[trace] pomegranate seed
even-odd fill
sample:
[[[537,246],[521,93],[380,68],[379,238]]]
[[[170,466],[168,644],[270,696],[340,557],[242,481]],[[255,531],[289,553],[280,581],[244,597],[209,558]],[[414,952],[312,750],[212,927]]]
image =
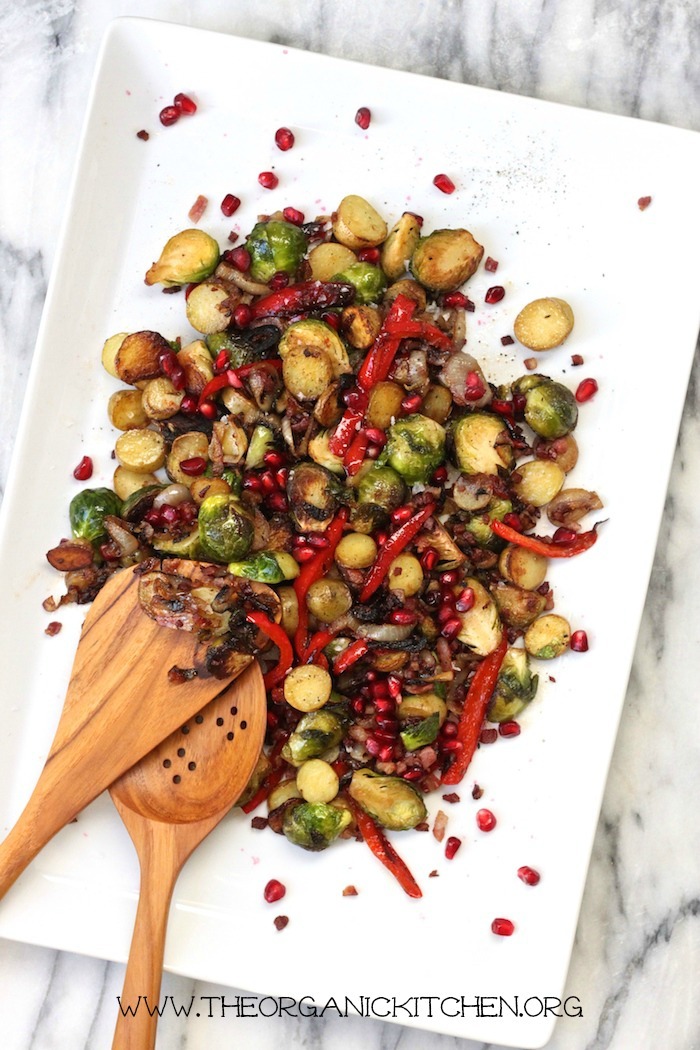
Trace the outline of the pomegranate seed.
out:
[[[466,309],[469,301],[467,296],[463,293],[458,291],[454,291],[444,295],[443,300],[443,306],[450,308],[459,308]]]
[[[506,918],[499,917],[494,919],[491,925],[491,929],[494,934],[501,936],[511,936],[513,933],[515,928],[513,922]]]
[[[261,485],[264,491],[269,494],[277,490],[278,486],[274,474],[269,470],[265,470],[260,476]]]
[[[561,527],[556,529],[552,536],[552,540],[555,544],[564,546],[574,541],[577,534],[571,529]]]
[[[441,736],[447,739],[453,738],[457,735],[458,729],[457,724],[453,722],[446,722],[441,729]],[[454,799],[450,801],[458,801],[458,799]],[[447,796],[443,796],[444,799]]]
[[[442,626],[450,620],[455,618],[455,608],[450,604],[447,603],[440,606],[437,613],[437,617],[438,623]]]
[[[160,509],[160,513],[162,521],[168,524],[171,524],[179,520],[179,511],[177,507],[172,505],[165,505]]]
[[[289,274],[284,271],[277,271],[269,281],[269,287],[274,291],[280,290],[289,284]]]
[[[517,872],[518,877],[526,884],[533,887],[539,883],[541,876],[536,870],[526,865],[520,867]]]
[[[576,390],[575,394],[575,398],[578,403],[583,403],[589,401],[597,392],[599,388],[596,380],[592,378],[588,378],[581,381]]]
[[[162,125],[167,127],[172,125],[179,120],[181,114],[179,109],[174,105],[164,107],[160,112],[159,118]]]
[[[505,524],[519,532],[522,532],[522,523],[519,515],[514,512],[509,512],[503,516],[504,525]]]
[[[136,133],[136,137],[143,141],[148,141],[150,137],[148,132],[144,128]]]
[[[468,401],[476,401],[483,397],[485,390],[484,384],[478,373],[470,370],[466,377],[464,392],[464,398]]]
[[[384,697],[389,696],[389,688],[386,680],[380,680],[373,683],[370,690],[372,697]]]
[[[371,112],[369,108],[363,106],[358,109],[355,115],[355,122],[361,129],[366,130],[369,128],[371,121]]]
[[[639,198],[637,202],[639,208],[642,212],[649,206],[652,201],[652,196],[645,196]]]
[[[178,110],[184,115],[194,115],[197,111],[197,106],[193,99],[183,93],[177,93],[174,98],[174,103]]]
[[[503,286],[492,286],[487,291],[485,295],[485,302],[491,304],[497,303],[503,299],[505,294],[505,290]]]
[[[240,206],[241,202],[239,198],[228,192],[221,202],[220,208],[224,216],[229,217],[233,215]]]
[[[501,341],[502,346],[513,345],[515,341],[513,337],[509,335],[501,336],[500,342]]]
[[[279,722],[279,717],[274,711],[268,710],[266,718],[268,728],[274,729],[278,726]]]
[[[283,211],[283,216],[286,221],[292,223],[292,224],[301,226],[304,222],[305,215],[299,210],[292,207],[286,207]]]
[[[386,443],[387,439],[386,434],[381,428],[367,428],[365,431],[365,435],[372,444],[383,447]]]
[[[459,612],[467,612],[474,606],[475,600],[475,593],[471,587],[465,587],[458,596],[455,602],[455,609]]]
[[[171,373],[170,380],[175,390],[184,390],[186,385],[186,379],[184,370],[178,363]]]
[[[451,586],[457,583],[459,578],[459,573],[455,570],[449,570],[440,574],[440,583],[447,586]]]
[[[437,563],[439,556],[438,552],[433,548],[429,547],[424,552],[420,559],[420,563],[423,569],[427,571],[431,571]]]
[[[498,262],[489,256],[486,259],[484,264],[485,270],[491,272],[495,272],[498,268]]]
[[[404,398],[401,403],[401,407],[404,412],[408,414],[416,412],[421,406],[423,400],[421,396],[417,394],[413,394]]]
[[[386,713],[391,713],[395,711],[396,703],[391,697],[375,697],[373,702],[377,712]]]
[[[196,456],[184,460],[180,462],[180,468],[185,475],[194,477],[203,474],[206,469],[207,463],[206,459],[200,456]]]
[[[275,142],[278,148],[282,151],[287,151],[293,147],[295,142],[295,137],[293,133],[289,128],[281,127],[275,132]]]
[[[388,534],[385,530],[381,529],[376,531],[374,535],[376,543],[379,548],[383,547],[386,543],[388,539]]]
[[[298,562],[303,563],[308,561],[315,557],[317,553],[312,547],[306,545],[295,549],[293,552],[294,559]]]
[[[445,851],[445,856],[447,860],[452,860],[462,845],[461,839],[455,836],[449,836],[446,842]]]
[[[389,695],[395,700],[401,696],[402,688],[402,681],[396,675],[389,675],[387,679],[387,686],[389,691]]]
[[[251,257],[246,248],[240,246],[230,251],[230,260],[232,265],[237,269],[243,272],[247,272],[250,268],[251,264]]]
[[[280,452],[274,450],[270,450],[263,455],[263,460],[266,465],[275,468],[282,467],[286,461],[286,457]]]
[[[360,250],[357,254],[358,260],[366,263],[375,264],[379,261],[380,255],[379,249],[375,247],[369,247]]]
[[[430,479],[432,485],[442,485],[447,479],[448,474],[446,466],[441,466],[436,469]]]
[[[219,373],[228,369],[230,363],[229,352],[225,349],[220,351],[215,360],[215,371]]]
[[[238,328],[246,328],[251,321],[252,315],[251,307],[245,304],[240,304],[233,312],[233,321]]]
[[[570,640],[570,649],[576,652],[584,652],[588,651],[589,646],[587,634],[585,630],[577,630],[572,633]]]
[[[156,509],[150,509],[144,516],[144,520],[155,527],[157,527],[163,524],[163,520],[160,511]]]
[[[340,315],[331,311],[328,311],[321,314],[321,319],[336,330],[339,330],[340,324]]]
[[[496,729],[488,728],[481,731],[479,739],[480,743],[485,745],[495,743],[498,737],[498,733]]]
[[[501,736],[506,738],[520,735],[521,728],[518,722],[513,720],[509,720],[501,723],[499,725],[498,731]]]
[[[285,896],[286,892],[286,888],[281,882],[276,879],[270,879],[264,889],[264,898],[266,902],[271,903],[277,902]]]
[[[409,781],[416,781],[420,779],[423,775],[424,771],[420,768],[414,768],[406,770],[402,775],[401,773],[402,779]]]
[[[441,751],[447,754],[460,751],[462,748],[462,743],[456,739],[446,739],[441,742]]]
[[[378,713],[375,717],[375,720],[378,727],[387,733],[393,732],[395,736],[399,726],[399,724],[396,718],[390,716],[385,714]]]
[[[461,629],[461,620],[455,617],[454,619],[449,619],[443,626],[441,630],[441,635],[448,640],[451,640],[455,638]]]
[[[258,176],[258,182],[263,188],[271,190],[277,187],[279,180],[273,171],[263,171]]]
[[[455,191],[455,184],[447,174],[442,173],[435,176],[433,180],[433,185],[443,193],[450,195]]]
[[[405,609],[395,609],[389,615],[389,622],[398,625],[414,625],[417,621],[417,616],[413,611]]]
[[[262,491],[262,484],[258,475],[248,474],[243,478],[243,488],[249,491],[259,492]]]
[[[198,406],[200,414],[205,418],[212,420],[216,418],[218,411],[215,403],[210,400],[206,400]]]
[[[571,362],[572,366],[581,366],[584,362],[584,358],[579,354],[573,354],[571,357]]]
[[[414,515],[414,509],[409,505],[402,505],[394,510],[391,515],[391,520],[396,524],[400,524],[409,520]]]
[[[367,394],[355,387],[353,387],[344,393],[343,398],[344,404],[353,411],[363,411],[366,409],[368,402]]]
[[[93,462],[90,456],[83,456],[79,463],[74,470],[73,475],[76,480],[83,481],[87,480],[93,475]]]
[[[495,815],[488,809],[484,808],[479,810],[476,815],[477,824],[480,830],[484,832],[491,832],[496,826],[497,821]]]
[[[197,399],[192,395],[186,395],[183,399],[180,406],[180,411],[185,414],[189,415],[197,411]]]

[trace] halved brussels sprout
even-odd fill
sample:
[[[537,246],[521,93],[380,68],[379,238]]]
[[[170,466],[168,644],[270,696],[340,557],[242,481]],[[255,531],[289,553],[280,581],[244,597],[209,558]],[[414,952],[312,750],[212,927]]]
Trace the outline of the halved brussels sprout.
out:
[[[496,552],[500,552],[503,547],[503,541],[492,531],[490,523],[495,520],[502,521],[505,516],[513,511],[513,504],[508,500],[492,499],[483,514],[472,515],[466,526],[474,537],[478,545],[484,549]]]
[[[292,765],[299,766],[308,759],[319,757],[340,743],[346,730],[347,720],[338,709],[326,707],[304,714],[284,746],[281,753],[283,758]]]
[[[370,469],[363,473],[357,488],[358,501],[362,504],[374,504],[389,512],[395,509],[403,503],[406,493],[406,487],[401,477],[392,467],[374,463]]]
[[[420,240],[421,225],[416,215],[410,212],[404,212],[391,230],[382,248],[381,261],[382,268],[390,280],[394,281],[401,277],[406,271],[407,266]]]
[[[255,225],[246,240],[245,247],[251,256],[250,276],[256,281],[267,283],[278,272],[285,272],[291,276],[295,275],[306,252],[308,244],[307,237],[297,225],[281,220],[272,219]]]
[[[313,461],[335,474],[345,476],[345,470],[342,457],[335,455],[330,449],[330,432],[326,430],[321,431],[310,440],[308,446],[308,454]]]
[[[217,242],[202,230],[193,228],[184,230],[170,238],[166,243],[157,262],[153,263],[145,277],[145,283],[149,285],[160,283],[167,287],[200,282],[212,274],[218,263],[220,254]]]
[[[358,261],[345,268],[342,272],[334,275],[332,281],[352,284],[355,289],[355,302],[362,305],[378,302],[382,297],[387,287],[387,280],[382,270],[378,267],[369,263]]]
[[[501,641],[503,630],[496,605],[482,584],[475,577],[465,579],[463,586],[471,588],[474,593],[474,604],[468,611],[457,613],[462,624],[457,638],[479,656],[485,656],[494,651]]]
[[[413,414],[399,420],[390,427],[383,456],[386,462],[409,484],[426,483],[435,470],[444,461],[446,433],[441,425],[428,417],[420,414]]]
[[[436,740],[440,726],[440,719],[437,710],[424,719],[408,727],[400,732],[401,739],[407,751],[413,751],[430,744]]]
[[[477,242],[469,231],[462,229],[443,229],[435,231],[426,237],[421,239],[412,256],[410,267],[413,274],[418,281],[432,292],[446,292],[457,289],[461,285],[475,272],[483,256],[484,248]]]
[[[524,642],[526,650],[531,656],[541,659],[552,659],[560,655],[568,648],[571,634],[571,630],[568,622],[565,618],[555,614],[550,613],[539,617],[528,628],[524,636]]]
[[[513,462],[513,450],[507,439],[507,432],[500,417],[479,411],[462,417],[454,424],[453,431],[454,451],[456,462],[460,469],[469,474],[498,474],[500,470],[509,468]]]
[[[221,494],[207,497],[200,505],[198,515],[198,528],[201,547],[204,557],[216,562],[241,561],[248,553],[253,542],[254,528],[252,515],[234,495]]]
[[[251,435],[246,455],[245,466],[247,470],[256,469],[263,466],[264,462],[264,457],[267,452],[271,451],[274,445],[275,436],[271,428],[263,424],[259,424],[254,429]]]
[[[285,812],[282,828],[283,833],[290,842],[310,851],[320,851],[327,848],[351,822],[352,816],[347,810],[321,802],[303,802],[298,805],[292,806]]]
[[[525,420],[535,433],[544,438],[553,439],[563,437],[575,428],[578,418],[578,407],[573,393],[564,385],[552,380],[547,380],[534,386],[525,393],[526,401],[524,412]]]
[[[289,474],[287,484],[287,496],[292,517],[300,532],[314,531],[323,532],[328,527],[337,509],[340,486],[338,479],[330,471],[316,463],[303,462],[293,467]]]
[[[384,827],[391,830],[409,830],[426,819],[427,811],[421,794],[408,782],[398,777],[376,773],[366,768],[361,768],[353,773],[348,789],[349,794],[367,814]]]
[[[506,625],[516,629],[523,630],[529,626],[537,617],[543,613],[546,606],[546,597],[533,590],[526,589],[515,584],[499,580],[492,588],[491,592],[501,617]]]
[[[521,648],[510,647],[507,651],[500,669],[494,692],[487,711],[487,719],[492,722],[505,722],[517,717],[536,694],[538,683],[538,675],[532,675],[527,652]]]
[[[299,574],[299,567],[292,555],[282,551],[273,551],[263,550],[243,560],[229,562],[227,568],[228,572],[235,576],[247,578],[255,581],[272,585],[296,578]]]
[[[437,694],[437,692],[417,694],[404,694],[397,710],[398,719],[402,722],[413,719],[426,720],[434,714],[438,715],[438,725],[442,725],[447,715],[447,705],[445,699]]]
[[[69,519],[73,537],[94,543],[105,537],[104,519],[106,515],[121,517],[122,502],[114,491],[105,487],[84,489],[74,496],[69,505]]]
[[[174,536],[167,532],[156,532],[150,541],[150,545],[159,553],[168,554],[174,557],[196,559],[201,556],[201,549],[198,526],[195,524],[185,535]]]
[[[331,362],[335,379],[351,370],[347,351],[341,339],[333,327],[320,319],[310,318],[291,323],[286,329],[279,343],[279,355],[283,360],[291,349],[298,346],[304,348],[314,348],[324,351],[328,356]]]

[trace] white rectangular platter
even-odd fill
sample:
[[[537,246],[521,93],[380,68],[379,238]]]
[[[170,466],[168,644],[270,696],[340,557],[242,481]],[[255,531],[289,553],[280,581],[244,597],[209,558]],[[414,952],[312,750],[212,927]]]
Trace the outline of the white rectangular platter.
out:
[[[463,840],[452,862],[430,833],[393,837],[423,890],[422,900],[411,901],[362,845],[344,842],[319,855],[305,853],[235,811],[188,863],[176,889],[166,953],[169,970],[259,993],[363,1003],[362,997],[438,997],[396,1017],[401,1023],[503,1045],[537,1048],[549,1040],[555,1021],[543,998],[561,996],[602,795],[634,649],[698,327],[699,254],[700,200],[696,190],[700,137],[693,133],[342,61],[268,44],[134,18],[113,23],[102,50],[62,238],[54,267],[2,517],[0,547],[5,603],[0,644],[2,733],[0,737],[0,837],[10,828],[28,797],[47,753],[60,712],[84,609],[61,609],[62,633],[49,639],[42,600],[62,587],[43,554],[67,533],[67,503],[79,487],[70,474],[84,453],[96,461],[92,484],[111,484],[113,439],[105,405],[116,384],[99,365],[102,342],[112,333],[146,328],[190,339],[181,297],[146,288],[142,276],[169,236],[190,224],[186,214],[199,193],[211,200],[200,225],[224,244],[230,229],[249,231],[257,216],[292,204],[310,217],[331,211],[348,192],[366,196],[391,223],[406,209],[424,215],[426,229],[466,226],[499,264],[496,275],[480,269],[466,288],[477,307],[469,316],[468,349],[498,381],[523,374],[523,348],[501,344],[521,306],[548,294],[568,299],[577,319],[566,345],[540,357],[539,369],[573,386],[592,375],[600,392],[581,409],[577,436],[582,454],[570,483],[600,492],[608,519],[593,550],[551,568],[558,611],[589,634],[591,650],[539,666],[543,688],[522,719],[522,735],[480,749],[460,790],[461,804],[431,803],[449,809],[449,833]],[[126,959],[139,881],[132,845],[104,796],[54,839],[0,904],[0,936],[116,960]],[[198,114],[164,129],[157,114],[181,90],[197,98]],[[508,1000],[502,1016],[479,1016],[472,1005],[479,996]],[[280,906],[265,904],[261,891],[271,876],[288,886]],[[487,836],[475,828],[477,805],[493,809],[499,826]],[[274,131],[283,124],[293,129],[297,145],[285,154],[274,145]],[[243,200],[233,220],[222,217],[218,204],[229,191]],[[526,887],[515,874],[526,863],[542,872],[539,887]],[[490,922],[498,915],[514,920],[513,937],[494,937]],[[439,171],[451,175],[457,190],[446,197],[431,182]],[[499,305],[484,305],[485,290],[497,282],[507,291]],[[258,172],[274,169],[279,187],[267,192],[257,182]],[[372,126],[363,132],[353,120],[362,104],[372,109]],[[291,920],[281,933],[272,924],[280,912]],[[485,791],[479,805],[470,797],[475,781]],[[356,897],[341,896],[349,882],[359,889]],[[643,439],[653,412],[654,441]],[[644,212],[636,202],[648,194],[654,199]]]

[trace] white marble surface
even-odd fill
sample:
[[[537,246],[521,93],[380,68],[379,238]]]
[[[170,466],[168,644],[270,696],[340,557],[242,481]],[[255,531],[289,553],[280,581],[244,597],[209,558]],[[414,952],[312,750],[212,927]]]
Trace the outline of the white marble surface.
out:
[[[695,57],[700,43],[700,11],[695,0],[606,0],[403,0],[357,0],[352,6],[327,0],[201,0],[200,4],[179,0],[0,0],[0,488],[5,479],[97,50],[106,24],[116,15],[144,15],[553,100],[700,130],[700,78]],[[700,478],[700,396],[696,366],[691,382],[633,671],[595,843],[566,992],[580,999],[584,1016],[560,1021],[548,1050],[700,1049],[700,1017],[696,1008],[700,955],[700,814],[695,799],[700,753],[700,709],[696,695],[700,669],[700,560],[697,543]],[[4,1050],[98,1049],[109,1045],[124,968],[98,960],[0,941],[0,1043]],[[318,1019],[208,1018],[204,1009],[199,1019],[162,1019],[158,1046],[197,1048],[306,1046],[416,1050],[476,1049],[478,1045],[371,1020]],[[163,992],[183,1002],[195,996],[234,996],[236,992],[166,975]]]

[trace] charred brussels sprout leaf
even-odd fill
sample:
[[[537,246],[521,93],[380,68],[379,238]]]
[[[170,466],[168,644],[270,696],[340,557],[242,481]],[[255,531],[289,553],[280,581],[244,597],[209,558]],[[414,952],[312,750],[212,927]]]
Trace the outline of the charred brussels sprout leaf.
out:
[[[365,767],[354,772],[348,789],[350,795],[366,813],[383,826],[391,830],[409,830],[426,819],[427,811],[421,795],[412,785],[398,777],[389,776],[375,773]]]
[[[290,554],[280,551],[262,551],[242,561],[233,561],[228,564],[228,572],[235,576],[246,578],[271,585],[294,579],[299,573],[299,567],[296,561]]]
[[[326,751],[340,743],[347,726],[347,719],[341,713],[326,706],[316,711],[309,712],[302,717],[282,750],[282,758],[294,765],[301,765],[304,761],[321,756]]]
[[[387,281],[383,272],[380,268],[369,263],[359,261],[352,264],[340,273],[335,275],[331,280],[352,284],[356,291],[355,302],[360,305],[379,302],[387,288]]]
[[[535,696],[538,684],[538,675],[532,675],[527,652],[523,649],[511,647],[507,650],[488,709],[487,716],[489,721],[500,723],[517,717]]]
[[[279,220],[271,220],[256,224],[245,242],[245,246],[251,257],[250,275],[254,280],[266,283],[278,272],[284,271],[291,276],[295,274],[307,250],[307,238],[300,228],[294,224]]]
[[[204,557],[216,562],[238,561],[247,555],[252,544],[254,530],[252,517],[239,500],[234,495],[220,494],[207,497],[200,505],[198,516],[198,527],[200,547]]]
[[[352,818],[349,811],[320,802],[312,803],[304,802],[289,808],[285,814],[282,829],[285,836],[292,843],[310,851],[320,851],[328,847],[350,823]]]
[[[445,454],[445,429],[438,423],[426,416],[419,414],[413,414],[398,421],[390,427],[384,455],[386,463],[409,484],[426,483],[434,471],[443,461]]]
[[[211,356],[215,359],[223,349],[228,353],[230,367],[239,368],[258,360],[266,359],[276,354],[280,338],[280,331],[276,326],[268,325],[261,325],[260,327],[243,331],[229,331],[216,333],[206,336],[205,342]]]
[[[440,725],[440,714],[436,711],[421,721],[400,732],[400,736],[406,750],[413,751],[430,744],[436,739]]]
[[[123,502],[120,516],[125,520],[133,523],[141,521],[144,516],[152,507],[155,497],[165,486],[158,484],[147,485],[137,490],[127,497]]]
[[[202,230],[196,229],[186,229],[170,238],[166,243],[157,262],[152,265],[146,274],[145,283],[149,285],[160,283],[167,287],[200,282],[212,274],[219,261],[219,247],[216,241]]]
[[[255,427],[251,436],[246,455],[245,465],[247,470],[256,469],[263,466],[265,454],[273,449],[275,437],[273,432],[267,425],[260,424]]]
[[[294,467],[289,473],[287,485],[287,495],[289,502],[291,515],[300,531],[325,531],[337,509],[342,488],[338,480],[330,471],[316,463],[304,462]]]
[[[374,504],[386,511],[391,512],[403,503],[407,490],[401,477],[391,466],[375,464],[363,474],[358,486],[358,501],[362,504]]]
[[[72,534],[75,539],[81,539],[94,543],[105,536],[104,519],[106,515],[121,516],[122,502],[113,490],[107,488],[83,489],[71,501],[69,509],[69,517]]]

